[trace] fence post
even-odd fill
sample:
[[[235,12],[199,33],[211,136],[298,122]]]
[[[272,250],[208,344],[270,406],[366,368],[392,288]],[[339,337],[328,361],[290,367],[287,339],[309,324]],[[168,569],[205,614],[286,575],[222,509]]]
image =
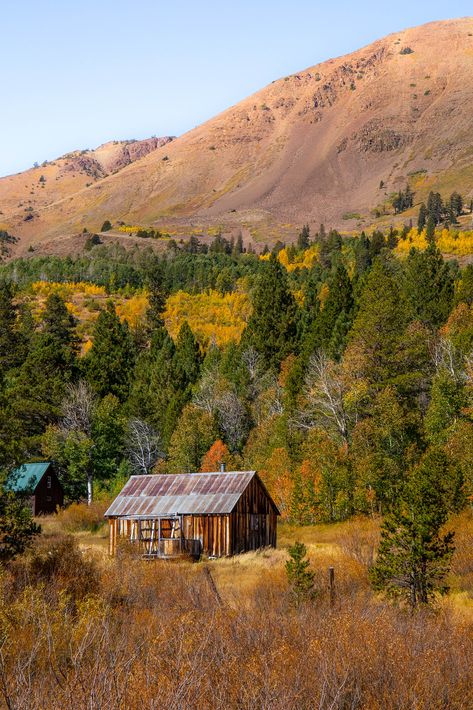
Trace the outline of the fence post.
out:
[[[330,602],[330,606],[333,607],[335,602],[335,574],[334,567],[329,567],[329,584]]]

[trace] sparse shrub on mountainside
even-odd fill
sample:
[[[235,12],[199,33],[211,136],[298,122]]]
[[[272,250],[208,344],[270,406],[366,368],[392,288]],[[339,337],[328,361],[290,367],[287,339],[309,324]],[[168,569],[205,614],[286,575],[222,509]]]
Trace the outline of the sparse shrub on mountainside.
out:
[[[103,232],[109,231],[112,229],[112,225],[110,221],[109,220],[105,220],[104,223],[103,223],[100,231]]]

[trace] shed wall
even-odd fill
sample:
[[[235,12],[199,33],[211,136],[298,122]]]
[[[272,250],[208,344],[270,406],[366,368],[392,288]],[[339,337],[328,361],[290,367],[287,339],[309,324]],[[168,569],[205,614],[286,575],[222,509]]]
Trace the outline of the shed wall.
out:
[[[33,515],[47,514],[56,512],[57,506],[62,507],[64,499],[63,489],[54,470],[50,467],[41,478],[36,487],[32,499],[32,509]],[[48,489],[48,478],[50,478],[51,485]]]

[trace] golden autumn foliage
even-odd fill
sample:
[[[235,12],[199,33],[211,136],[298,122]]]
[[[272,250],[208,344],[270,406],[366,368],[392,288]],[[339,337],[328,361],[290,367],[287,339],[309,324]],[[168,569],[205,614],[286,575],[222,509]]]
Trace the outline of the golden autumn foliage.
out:
[[[116,311],[121,320],[126,320],[131,328],[136,328],[144,319],[148,306],[148,298],[146,294],[137,294],[127,299],[118,301],[116,304]]]
[[[78,294],[85,296],[92,296],[107,297],[106,291],[103,287],[87,282],[62,282],[36,281],[31,286],[32,293],[45,299],[52,294],[59,295],[64,301],[70,301],[72,297]]]
[[[448,229],[436,229],[435,234],[436,245],[441,252],[447,254],[453,254],[459,256],[473,254],[473,231],[459,231],[452,229],[447,230]],[[396,248],[397,254],[407,254],[412,247],[424,250],[428,246],[425,229],[420,233],[416,228],[412,228],[408,233],[405,239],[400,239]]]
[[[291,463],[286,449],[282,447],[278,447],[273,450],[267,462],[266,466],[258,472],[262,480],[280,511],[283,516],[287,515],[291,493],[293,488],[293,478],[291,472]]]
[[[298,268],[305,268],[310,269],[318,261],[319,253],[319,249],[318,245],[312,245],[307,249],[297,252],[292,256],[287,247],[286,247],[279,251],[277,257],[280,263],[290,272]],[[269,251],[268,253],[260,256],[260,259],[269,261],[270,255]]]
[[[66,282],[62,283],[39,281],[31,285],[31,291],[30,302],[33,307],[33,314],[39,318],[49,295],[58,294],[65,302],[67,309],[78,321],[78,334],[82,341],[82,354],[87,353],[91,346],[91,334],[100,310],[104,308],[110,299],[115,305],[117,313],[121,320],[126,320],[132,329],[137,328],[144,318],[148,305],[148,298],[145,291],[139,291],[131,295],[110,294],[102,287],[86,282]]]
[[[187,321],[191,329],[196,337],[204,347],[214,340],[218,346],[227,344],[232,341],[238,342],[249,318],[251,311],[250,301],[248,295],[238,291],[222,295],[216,291],[212,290],[206,293],[192,294],[182,291],[171,295],[168,299],[164,316],[167,329],[171,336],[175,339],[183,322]]]
[[[195,294],[179,291],[168,298],[165,316],[166,327],[172,337],[176,338],[182,323],[187,320],[193,332],[202,345],[206,347],[214,340],[220,347],[233,341],[238,342],[251,313],[250,299],[244,290],[245,285],[242,281],[240,290],[222,295],[217,291]],[[29,299],[36,317],[40,316],[49,295],[56,294],[65,300],[67,310],[79,321],[78,334],[83,342],[83,352],[90,348],[89,343],[94,324],[101,309],[106,306],[107,301],[112,300],[115,305],[117,313],[121,320],[126,320],[132,329],[136,328],[143,322],[148,306],[148,295],[143,289],[131,295],[119,293],[110,294],[102,287],[85,282],[71,282],[59,283],[39,281],[32,284],[30,293],[21,297]]]

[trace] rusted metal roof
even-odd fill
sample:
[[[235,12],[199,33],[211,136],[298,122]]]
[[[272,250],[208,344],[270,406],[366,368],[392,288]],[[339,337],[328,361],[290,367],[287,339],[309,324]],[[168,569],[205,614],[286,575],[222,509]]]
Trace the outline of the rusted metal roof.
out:
[[[131,476],[120,493],[105,513],[105,517],[117,517],[148,518],[181,514],[224,514],[231,513],[252,478],[256,475],[255,471],[239,472],[198,473],[180,474],[140,475]]]

